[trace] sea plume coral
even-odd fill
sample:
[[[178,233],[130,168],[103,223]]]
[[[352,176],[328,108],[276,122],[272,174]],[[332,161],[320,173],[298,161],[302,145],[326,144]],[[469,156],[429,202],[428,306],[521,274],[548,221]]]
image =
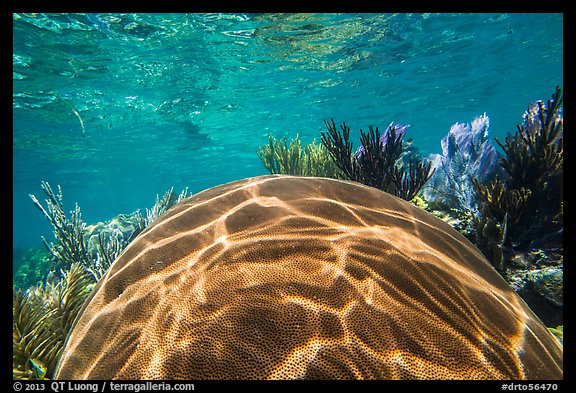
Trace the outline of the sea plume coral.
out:
[[[43,281],[26,289],[13,289],[13,379],[51,379],[56,363],[60,357],[64,343],[85,300],[108,268],[129,243],[145,228],[161,216],[172,206],[188,196],[187,189],[176,195],[171,188],[160,199],[157,195],[155,206],[146,210],[145,218],[138,210],[131,215],[120,215],[107,222],[87,226],[82,220],[80,208],[77,203],[69,217],[65,214],[61,186],[56,194],[47,182],[42,182],[42,189],[48,197],[45,208],[34,195],[30,195],[34,204],[52,224],[54,230],[55,242],[49,242],[42,238],[51,256],[41,259],[52,268]]]
[[[278,139],[269,134],[269,144],[258,147],[257,154],[268,171],[272,174],[281,174],[336,178],[341,178],[344,176],[332,160],[325,147],[314,140],[310,143],[303,146],[297,134],[295,138],[288,141],[286,137]]]
[[[79,263],[74,263],[66,270],[62,270],[58,276],[52,273],[44,283],[25,290],[13,290],[13,379],[36,379],[51,378],[57,362],[63,349],[64,343],[83,304],[95,282],[93,277]],[[43,373],[38,375],[38,367],[43,367]]]
[[[537,245],[541,246],[553,244],[562,247],[563,222],[563,203],[562,199],[563,175],[563,120],[561,112],[562,100],[561,89],[557,87],[551,99],[545,104],[541,101],[530,104],[516,133],[507,136],[504,143],[496,139],[497,143],[501,146],[505,154],[500,161],[503,171],[501,179],[487,185],[475,181],[474,186],[477,193],[481,214],[478,221],[477,243],[482,250],[483,245],[494,243],[493,239],[485,234],[484,225],[498,226],[501,231],[505,229],[506,233],[496,235],[507,240],[502,246],[510,250],[527,250]],[[503,269],[505,264],[501,261],[493,261],[498,266]],[[505,214],[508,218],[507,226],[503,225]]]
[[[507,175],[507,182],[510,188],[548,186],[547,181],[562,174],[563,162],[563,118],[561,112],[561,107],[563,100],[560,89],[558,86],[551,99],[545,104],[541,101],[530,104],[523,116],[524,120],[523,124],[519,125],[516,134],[507,136],[504,143],[495,138],[497,142],[505,153],[505,158],[502,163]]]
[[[327,132],[321,134],[322,142],[338,167],[344,174],[347,179],[377,188],[400,197],[406,200],[412,200],[435,171],[431,169],[431,162],[425,163],[409,158],[407,166],[402,160],[403,150],[403,138],[408,126],[389,124],[384,134],[380,134],[378,127],[369,126],[368,132],[360,131],[361,146],[353,153],[350,138],[350,128],[343,122],[338,130],[333,118],[330,122],[325,121]]]
[[[84,235],[85,223],[83,222],[80,207],[76,204],[75,209],[70,212],[70,217],[67,217],[63,205],[63,197],[61,187],[58,185],[58,194],[55,193],[48,182],[43,181],[41,184],[42,189],[48,198],[46,201],[46,208],[42,205],[34,195],[29,195],[34,204],[43,214],[48,220],[54,229],[54,235],[56,242],[50,244],[42,237],[44,243],[60,267],[68,268],[74,263],[79,263],[85,265],[89,265],[90,261],[90,256],[87,250],[86,239]]]
[[[77,203],[74,210],[67,216],[64,209],[61,185],[57,185],[58,193],[55,193],[48,182],[43,181],[40,186],[47,197],[45,201],[46,207],[40,203],[35,195],[30,195],[34,205],[39,209],[52,225],[55,241],[50,243],[42,236],[42,241],[50,253],[56,269],[67,268],[76,263],[82,265],[98,279],[102,276],[113,261],[134,238],[143,230],[162,215],[171,207],[188,196],[188,188],[184,189],[180,194],[175,194],[172,187],[161,198],[157,195],[155,204],[142,215],[139,210],[130,215],[120,215],[109,221],[87,226],[83,220],[80,207]]]
[[[189,196],[188,188],[186,188],[179,193],[175,195],[173,187],[166,191],[162,198],[157,195],[155,204],[153,205],[151,209],[146,209],[146,214],[141,225],[142,229],[147,227],[164,214],[173,206]],[[132,236],[132,239],[136,236]]]

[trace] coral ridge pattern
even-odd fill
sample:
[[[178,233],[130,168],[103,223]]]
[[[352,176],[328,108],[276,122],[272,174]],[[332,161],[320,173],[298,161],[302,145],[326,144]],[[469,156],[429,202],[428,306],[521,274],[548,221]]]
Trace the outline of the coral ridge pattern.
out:
[[[121,254],[95,288],[69,336],[54,376],[59,379],[525,379],[562,379],[562,347],[472,243],[445,222],[406,201],[376,189],[353,182],[334,179],[272,175],[241,180],[205,190],[178,203],[138,236]]]

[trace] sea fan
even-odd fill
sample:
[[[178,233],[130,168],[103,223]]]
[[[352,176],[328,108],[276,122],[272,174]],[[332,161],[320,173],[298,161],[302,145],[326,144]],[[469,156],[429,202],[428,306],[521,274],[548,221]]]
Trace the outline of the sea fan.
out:
[[[464,211],[473,212],[478,210],[472,179],[484,182],[491,180],[500,169],[498,163],[500,156],[488,138],[489,118],[484,114],[474,119],[471,124],[456,123],[451,128],[449,132],[441,141],[442,155],[434,154],[430,157],[436,170],[434,175],[423,189],[422,193],[432,208],[437,209],[450,210],[458,212]]]

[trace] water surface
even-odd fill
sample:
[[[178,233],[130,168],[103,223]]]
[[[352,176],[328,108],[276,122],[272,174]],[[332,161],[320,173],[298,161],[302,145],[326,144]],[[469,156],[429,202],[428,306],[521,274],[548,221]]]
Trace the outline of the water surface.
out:
[[[14,247],[39,245],[41,234],[51,239],[51,229],[27,196],[34,193],[42,201],[41,180],[62,186],[67,211],[80,204],[85,222],[92,223],[153,205],[156,196],[173,187],[178,191],[186,187],[194,192],[229,181],[268,173],[254,152],[267,141],[267,134],[293,137],[298,133],[306,143],[320,136],[325,118],[347,123],[353,128],[356,147],[358,130],[372,124],[383,128],[393,121],[411,125],[408,134],[423,154],[440,152],[440,140],[455,122],[469,122],[486,111],[491,120],[491,135],[502,138],[515,131],[530,100],[549,99],[556,85],[563,85],[563,16],[559,14],[19,14],[13,16],[13,217]]]

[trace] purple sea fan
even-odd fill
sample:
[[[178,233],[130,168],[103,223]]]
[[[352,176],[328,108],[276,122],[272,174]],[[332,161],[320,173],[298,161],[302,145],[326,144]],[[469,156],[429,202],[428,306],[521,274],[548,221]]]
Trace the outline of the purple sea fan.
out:
[[[404,136],[407,130],[410,125],[406,125],[396,124],[398,125],[394,126],[396,133],[396,139],[402,139]],[[386,130],[381,136],[379,140],[382,145],[386,145],[388,138],[390,129],[393,127],[393,121],[387,128]]]
[[[499,169],[498,161],[500,157],[488,137],[489,119],[485,113],[478,117],[470,124],[457,123],[452,126],[449,132],[441,141],[442,155],[434,154],[430,156],[436,171],[422,191],[429,204],[434,208],[473,212],[477,210],[472,177],[483,183],[494,176]]]
[[[410,125],[403,125],[399,124],[394,126],[395,130],[395,141],[403,138],[407,130]],[[383,150],[386,145],[391,129],[394,123],[393,121],[387,128],[384,133],[380,136],[379,141],[380,147],[381,145]],[[365,152],[365,149],[363,145],[360,145],[357,149],[354,154],[354,158],[357,158]]]

